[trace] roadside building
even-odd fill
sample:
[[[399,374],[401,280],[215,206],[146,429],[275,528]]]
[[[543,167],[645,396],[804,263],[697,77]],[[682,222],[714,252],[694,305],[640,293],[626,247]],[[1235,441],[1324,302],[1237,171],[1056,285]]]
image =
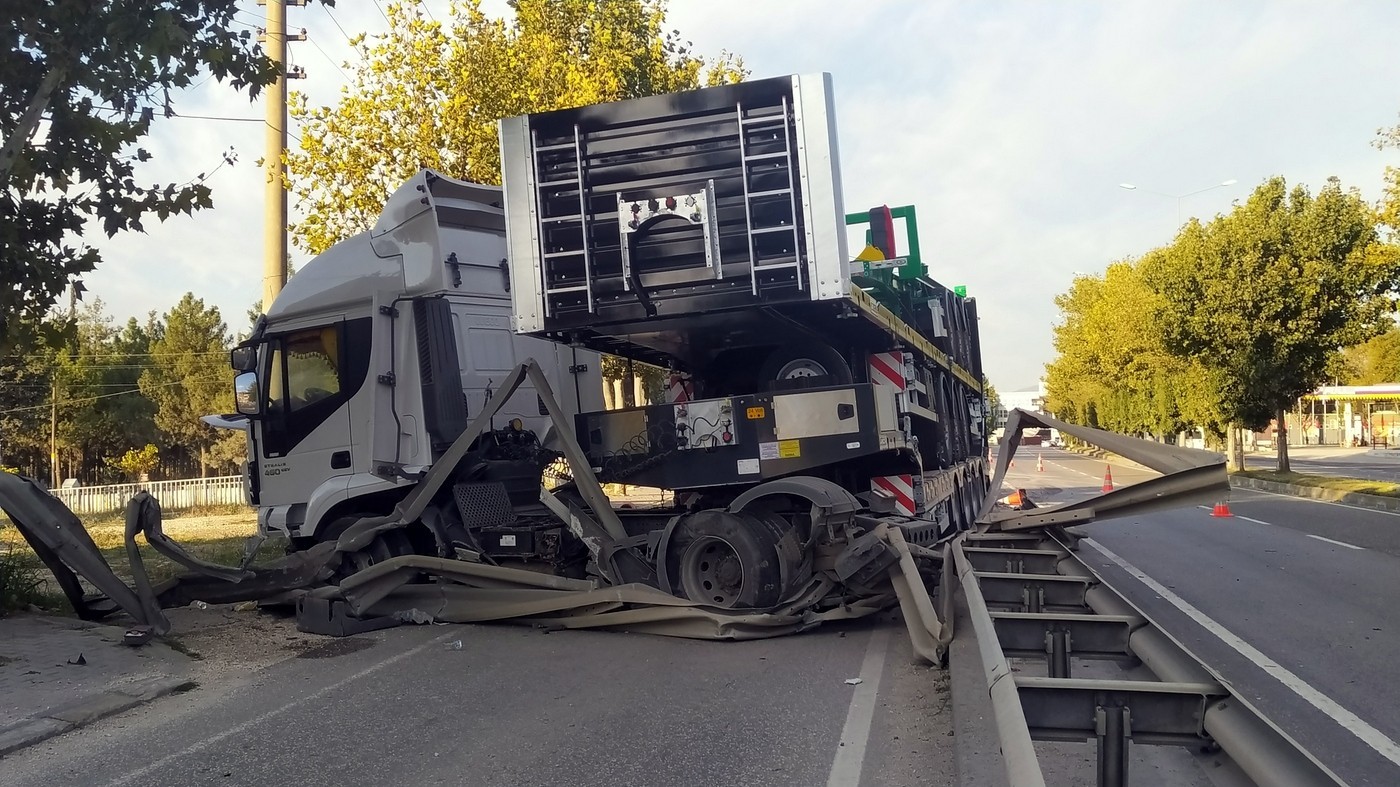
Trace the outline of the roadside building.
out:
[[[1329,445],[1385,448],[1400,446],[1400,382],[1364,386],[1324,386],[1301,398],[1291,412],[1286,414],[1289,445]],[[1276,429],[1276,423],[1255,435],[1256,443],[1262,447],[1272,447]]]

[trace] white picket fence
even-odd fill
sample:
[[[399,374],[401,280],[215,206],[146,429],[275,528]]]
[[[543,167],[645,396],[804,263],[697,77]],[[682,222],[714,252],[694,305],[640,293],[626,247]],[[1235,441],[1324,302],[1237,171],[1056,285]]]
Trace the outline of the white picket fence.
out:
[[[200,506],[246,504],[242,479],[239,475],[198,479],[188,479],[114,485],[56,489],[49,491],[76,514],[99,514],[123,510],[131,498],[139,491],[146,491],[158,500],[163,510],[185,509]]]

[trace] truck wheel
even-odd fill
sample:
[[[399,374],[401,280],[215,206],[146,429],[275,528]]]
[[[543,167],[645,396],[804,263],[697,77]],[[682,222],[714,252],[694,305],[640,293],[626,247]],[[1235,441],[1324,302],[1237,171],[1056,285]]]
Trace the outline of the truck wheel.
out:
[[[744,513],[736,514],[720,509],[709,509],[692,514],[677,524],[668,552],[668,573],[677,580],[681,594],[693,601],[725,608],[769,608],[781,601],[784,592],[783,571],[774,528],[757,518]]]
[[[761,386],[770,387],[788,381],[820,377],[827,378],[826,382],[831,385],[848,385],[854,381],[849,364],[835,349],[821,342],[808,341],[781,346],[771,352],[759,368],[758,377]]]
[[[966,510],[965,515],[968,529],[974,528],[976,520],[979,502],[977,496],[975,485],[969,480],[962,488],[964,505]]]
[[[409,537],[402,529],[386,531],[380,534],[366,547],[355,552],[344,554],[341,565],[337,572],[337,578],[343,578],[376,564],[398,556],[412,554],[416,552]],[[325,541],[336,541],[349,527],[368,515],[350,515],[335,519],[326,529]]]

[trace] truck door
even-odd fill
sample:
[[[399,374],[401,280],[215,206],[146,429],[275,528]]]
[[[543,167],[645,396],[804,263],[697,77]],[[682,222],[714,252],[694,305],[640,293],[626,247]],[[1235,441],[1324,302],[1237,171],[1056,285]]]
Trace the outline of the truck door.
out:
[[[290,331],[269,337],[264,370],[267,382],[260,454],[261,504],[273,506],[305,504],[315,489],[329,479],[351,473],[353,437],[348,402],[363,384],[368,365],[368,318]]]

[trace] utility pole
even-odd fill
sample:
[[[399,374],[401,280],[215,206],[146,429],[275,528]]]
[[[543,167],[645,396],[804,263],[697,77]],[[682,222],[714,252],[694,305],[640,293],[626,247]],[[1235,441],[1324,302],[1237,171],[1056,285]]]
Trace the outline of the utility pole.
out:
[[[284,162],[287,134],[287,79],[305,77],[304,68],[287,69],[287,41],[305,41],[306,35],[304,28],[299,34],[288,34],[286,27],[286,10],[288,6],[303,7],[307,0],[258,0],[267,10],[268,27],[260,33],[266,55],[277,64],[278,78],[266,90],[266,147],[265,226],[262,304],[264,312],[269,307],[286,282],[288,248],[286,230],[288,222],[288,199],[284,184],[286,173]]]
[[[56,375],[51,378],[51,407],[50,452],[52,482],[51,489],[59,489],[61,482],[59,476],[58,457],[56,437],[57,393],[57,382]]]

